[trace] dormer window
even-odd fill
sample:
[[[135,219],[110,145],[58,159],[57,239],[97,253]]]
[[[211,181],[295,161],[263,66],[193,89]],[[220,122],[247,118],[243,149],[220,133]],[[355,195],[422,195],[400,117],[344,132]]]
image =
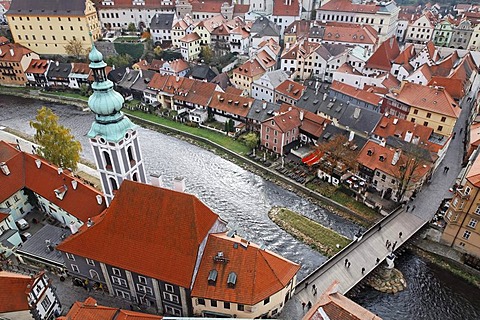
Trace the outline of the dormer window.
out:
[[[58,199],[63,200],[64,197],[68,189],[69,188],[65,185],[62,186],[54,190],[55,194]]]
[[[373,154],[373,151],[370,149],[367,150],[367,155],[370,156],[374,155]]]
[[[236,284],[237,278],[237,276],[235,272],[230,272],[227,279],[227,284],[229,288],[234,288]]]
[[[385,161],[385,157],[382,155],[379,156],[379,161],[384,162]]]
[[[210,271],[208,277],[208,284],[211,285],[215,286],[217,278],[218,273],[217,270],[214,269]]]

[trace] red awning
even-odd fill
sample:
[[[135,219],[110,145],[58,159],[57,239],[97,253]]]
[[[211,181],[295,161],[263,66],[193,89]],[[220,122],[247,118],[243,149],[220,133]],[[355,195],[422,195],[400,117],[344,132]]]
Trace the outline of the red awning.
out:
[[[311,153],[303,158],[302,161],[305,164],[309,166],[311,166],[319,162],[320,162],[321,157],[321,153],[319,151],[315,151]]]

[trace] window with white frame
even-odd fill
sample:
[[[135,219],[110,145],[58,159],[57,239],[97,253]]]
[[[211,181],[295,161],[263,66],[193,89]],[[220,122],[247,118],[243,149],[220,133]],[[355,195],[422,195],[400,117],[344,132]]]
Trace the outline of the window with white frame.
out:
[[[475,210],[475,214],[476,214],[480,215],[480,204],[478,204],[476,209]]]
[[[167,313],[175,316],[181,316],[181,310],[167,305],[165,305],[165,309]]]
[[[138,276],[138,279],[141,284],[147,284],[147,278],[142,276]]]
[[[127,283],[125,279],[122,279],[115,276],[112,276],[112,282],[115,284],[127,287]]]
[[[124,298],[125,299],[130,300],[130,294],[127,292],[125,292],[121,290],[116,289],[115,291],[117,296],[120,297]]]
[[[478,220],[477,220],[473,218],[472,218],[468,224],[468,227],[475,228],[478,222]]]
[[[174,293],[174,288],[173,286],[169,284],[165,284],[165,289],[167,292]]]
[[[100,280],[100,278],[98,272],[92,269],[90,269],[89,272],[91,279],[96,280]]]
[[[93,260],[86,258],[86,262],[88,265],[95,266],[95,262]]]
[[[165,292],[163,293],[164,299],[164,300],[169,301],[176,303],[179,303],[179,300],[177,295],[172,294]]]
[[[79,269],[77,265],[72,264],[71,266],[72,270],[73,271],[79,273]]]
[[[75,259],[74,255],[70,254],[71,253],[66,253],[67,259],[74,261],[75,261]]]
[[[112,270],[113,274],[117,276],[121,276],[121,272],[120,269],[114,268],[112,268]]]
[[[138,292],[145,293],[150,295],[154,294],[153,293],[152,287],[151,289],[150,287],[139,284],[137,284],[137,288]]]
[[[471,234],[471,232],[467,230],[466,230],[463,235],[463,238],[468,240]]]

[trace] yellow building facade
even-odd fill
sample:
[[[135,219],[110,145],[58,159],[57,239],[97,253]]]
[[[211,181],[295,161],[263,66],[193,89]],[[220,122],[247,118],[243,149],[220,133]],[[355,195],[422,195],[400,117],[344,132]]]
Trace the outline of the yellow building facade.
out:
[[[458,187],[447,211],[445,215],[445,220],[447,224],[443,232],[441,240],[442,243],[452,247],[458,251],[467,253],[477,257],[480,257],[480,164],[480,158],[477,157],[468,172],[462,184]]]
[[[91,47],[91,42],[89,34],[91,32],[94,41],[101,37],[101,32],[99,20],[92,0],[70,0],[61,2],[49,0],[37,1],[39,0],[13,0],[10,9],[6,14],[6,17],[15,43],[18,43],[42,55],[56,55],[54,54],[66,55],[65,46],[72,40],[79,40],[86,51]]]
[[[433,129],[435,133],[447,136],[452,135],[453,131],[457,118],[456,116],[450,116],[444,113],[438,113],[433,110],[429,110],[421,109],[416,107],[412,107],[407,117],[407,120],[429,127]]]

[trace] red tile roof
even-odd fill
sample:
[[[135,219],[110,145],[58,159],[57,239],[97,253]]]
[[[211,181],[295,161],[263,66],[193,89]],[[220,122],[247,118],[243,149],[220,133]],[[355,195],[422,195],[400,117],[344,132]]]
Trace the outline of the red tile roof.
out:
[[[377,44],[378,40],[378,32],[372,27],[368,25],[363,25],[343,23],[333,22],[328,23],[324,24],[325,28],[323,39],[325,41],[345,42],[351,44],[366,44],[373,45]]]
[[[101,193],[72,176],[68,170],[64,170],[61,174],[58,174],[57,167],[49,164],[45,161],[36,156],[21,152],[3,141],[0,141],[0,162],[6,162],[11,174],[7,176],[2,173],[0,173],[0,202],[3,201],[19,190],[25,187],[42,196],[63,209],[67,212],[84,222],[89,218],[100,214],[105,208],[105,204]],[[69,188],[62,201],[55,196],[54,190],[64,185]],[[97,201],[97,196],[102,196],[102,203],[100,206]],[[77,189],[75,190],[72,185],[73,180],[77,181]],[[36,167],[39,160],[40,168]]]
[[[402,152],[396,165],[392,165],[392,160],[396,151],[395,149],[388,146],[384,147],[372,141],[368,141],[357,156],[358,163],[372,170],[378,170],[395,177],[401,176],[399,168],[408,163],[409,156]],[[412,182],[418,181],[427,174],[431,167],[431,164],[419,164],[412,176]],[[383,156],[383,161],[379,159]]]
[[[28,304],[28,294],[30,291],[29,287],[33,282],[34,279],[29,276],[4,271],[0,271],[0,313],[2,313],[29,310],[30,308]]]
[[[28,54],[33,52],[33,51],[19,44],[6,43],[8,44],[1,45],[0,48],[0,61],[9,62],[20,62],[22,59],[24,55]],[[13,56],[12,54],[13,51]]]
[[[96,299],[89,297],[83,302],[76,301],[72,306],[66,316],[56,318],[59,320],[159,320],[163,318],[162,316],[155,315],[126,310],[117,308],[98,305]]]
[[[222,0],[201,0],[203,1],[195,0],[191,0],[190,2],[192,6],[192,12],[200,12],[217,13],[221,13],[221,8],[222,4],[226,1]]]
[[[301,84],[288,79],[278,85],[275,89],[276,92],[283,95],[295,100],[299,100],[303,94],[303,93],[306,88],[306,87]]]
[[[477,156],[469,170],[466,175],[467,180],[473,184],[478,187],[480,187],[480,157]]]
[[[175,100],[185,101],[190,103],[195,104],[206,107],[212,98],[212,96],[215,92],[216,84],[212,83],[209,83],[193,79],[185,79],[188,81],[183,81],[182,86],[177,90],[186,93],[186,97],[184,94],[175,94]],[[187,88],[183,87],[187,84],[187,82],[192,84]]]
[[[140,7],[155,9],[157,9],[164,8],[162,9],[171,8],[175,9],[175,0],[173,0],[171,5],[162,5],[162,0],[144,0],[145,4]],[[139,6],[133,4],[132,0],[116,0],[114,1],[115,5],[115,8],[132,8],[138,9]],[[113,6],[107,5],[103,5],[102,2],[104,0],[94,0],[96,9],[111,9],[112,7]]]
[[[460,109],[448,92],[442,87],[422,86],[424,85],[403,81],[399,89],[393,89],[391,93],[387,94],[388,97],[401,102],[409,106],[456,118],[460,115]]]
[[[249,60],[247,61],[243,64],[235,69],[234,69],[233,73],[235,73],[241,76],[254,77],[262,74],[266,72],[266,71],[260,64],[257,60],[253,59],[254,60]]]
[[[71,72],[73,73],[82,74],[89,74],[91,70],[88,63],[72,63],[72,68]]]
[[[10,214],[6,213],[4,213],[0,212],[0,222],[4,221],[6,218],[10,216]]]
[[[201,39],[201,38],[196,32],[192,32],[192,33],[186,35],[182,38],[178,40],[180,41],[185,42],[192,42]]]
[[[300,129],[305,132],[306,132],[315,137],[319,138],[323,132],[323,131],[326,126],[332,122],[331,120],[322,117],[316,114],[309,111],[303,110],[299,111],[304,113],[302,123]]]
[[[440,86],[445,88],[445,89],[454,99],[459,100],[463,98],[465,94],[465,92],[462,79],[448,78],[443,77],[433,76],[428,83],[428,86]]]
[[[193,277],[199,247],[216,221],[220,218],[193,195],[157,187],[128,180],[124,180],[110,206],[97,222],[89,228],[85,225],[81,227],[79,232],[71,236],[57,246],[57,250],[69,252],[143,275],[162,280],[167,280],[172,283],[186,288],[190,287]]]
[[[383,42],[372,55],[368,60],[366,64],[366,68],[377,69],[386,71],[390,71],[392,63],[398,56],[400,53],[399,45],[394,35],[392,37]]]
[[[302,125],[301,124],[299,113],[299,109],[297,108],[292,107],[288,107],[289,111],[283,112],[271,118],[264,120],[264,122],[267,121],[274,121],[280,132],[285,132],[290,131],[294,128],[298,128]]]
[[[381,102],[383,98],[373,93],[363,90],[357,88],[349,85],[345,83],[342,83],[338,81],[334,81],[331,86],[330,89],[351,97],[353,97],[357,99],[368,103],[374,105],[378,106]]]
[[[411,67],[409,63],[409,62],[416,54],[415,48],[413,44],[409,43],[405,47],[403,51],[395,58],[393,62],[397,64],[403,65],[405,67],[409,67],[409,70]]]
[[[286,287],[300,269],[299,265],[289,261],[274,253],[266,250],[260,249],[259,246],[237,236],[228,237],[225,233],[211,234],[208,239],[192,292],[192,296],[210,299],[228,301],[235,303],[247,305],[254,305],[260,302]],[[237,277],[234,288],[230,288],[227,284],[228,275],[233,271]],[[218,273],[215,285],[209,285],[208,278],[210,271],[215,269]],[[215,262],[214,257],[221,251],[228,262]]]
[[[299,17],[300,15],[300,5],[298,0],[274,0],[273,11],[273,16],[290,16]]]
[[[374,3],[368,4],[353,4],[351,0],[332,0],[328,2],[321,6],[319,10],[325,11],[346,12],[355,12],[364,14],[367,13],[375,13],[380,9]]]
[[[238,95],[226,93],[215,92],[214,96],[210,102],[209,107],[215,109],[220,110],[243,117],[247,116],[252,104],[254,99],[249,97],[245,97]]]
[[[242,94],[243,90],[236,88],[232,86],[228,86],[225,90],[225,93],[234,94],[234,95],[238,95],[238,96]]]
[[[48,68],[49,63],[48,60],[40,59],[32,59],[29,66],[28,67],[25,72],[25,73],[40,74],[44,74]]]

